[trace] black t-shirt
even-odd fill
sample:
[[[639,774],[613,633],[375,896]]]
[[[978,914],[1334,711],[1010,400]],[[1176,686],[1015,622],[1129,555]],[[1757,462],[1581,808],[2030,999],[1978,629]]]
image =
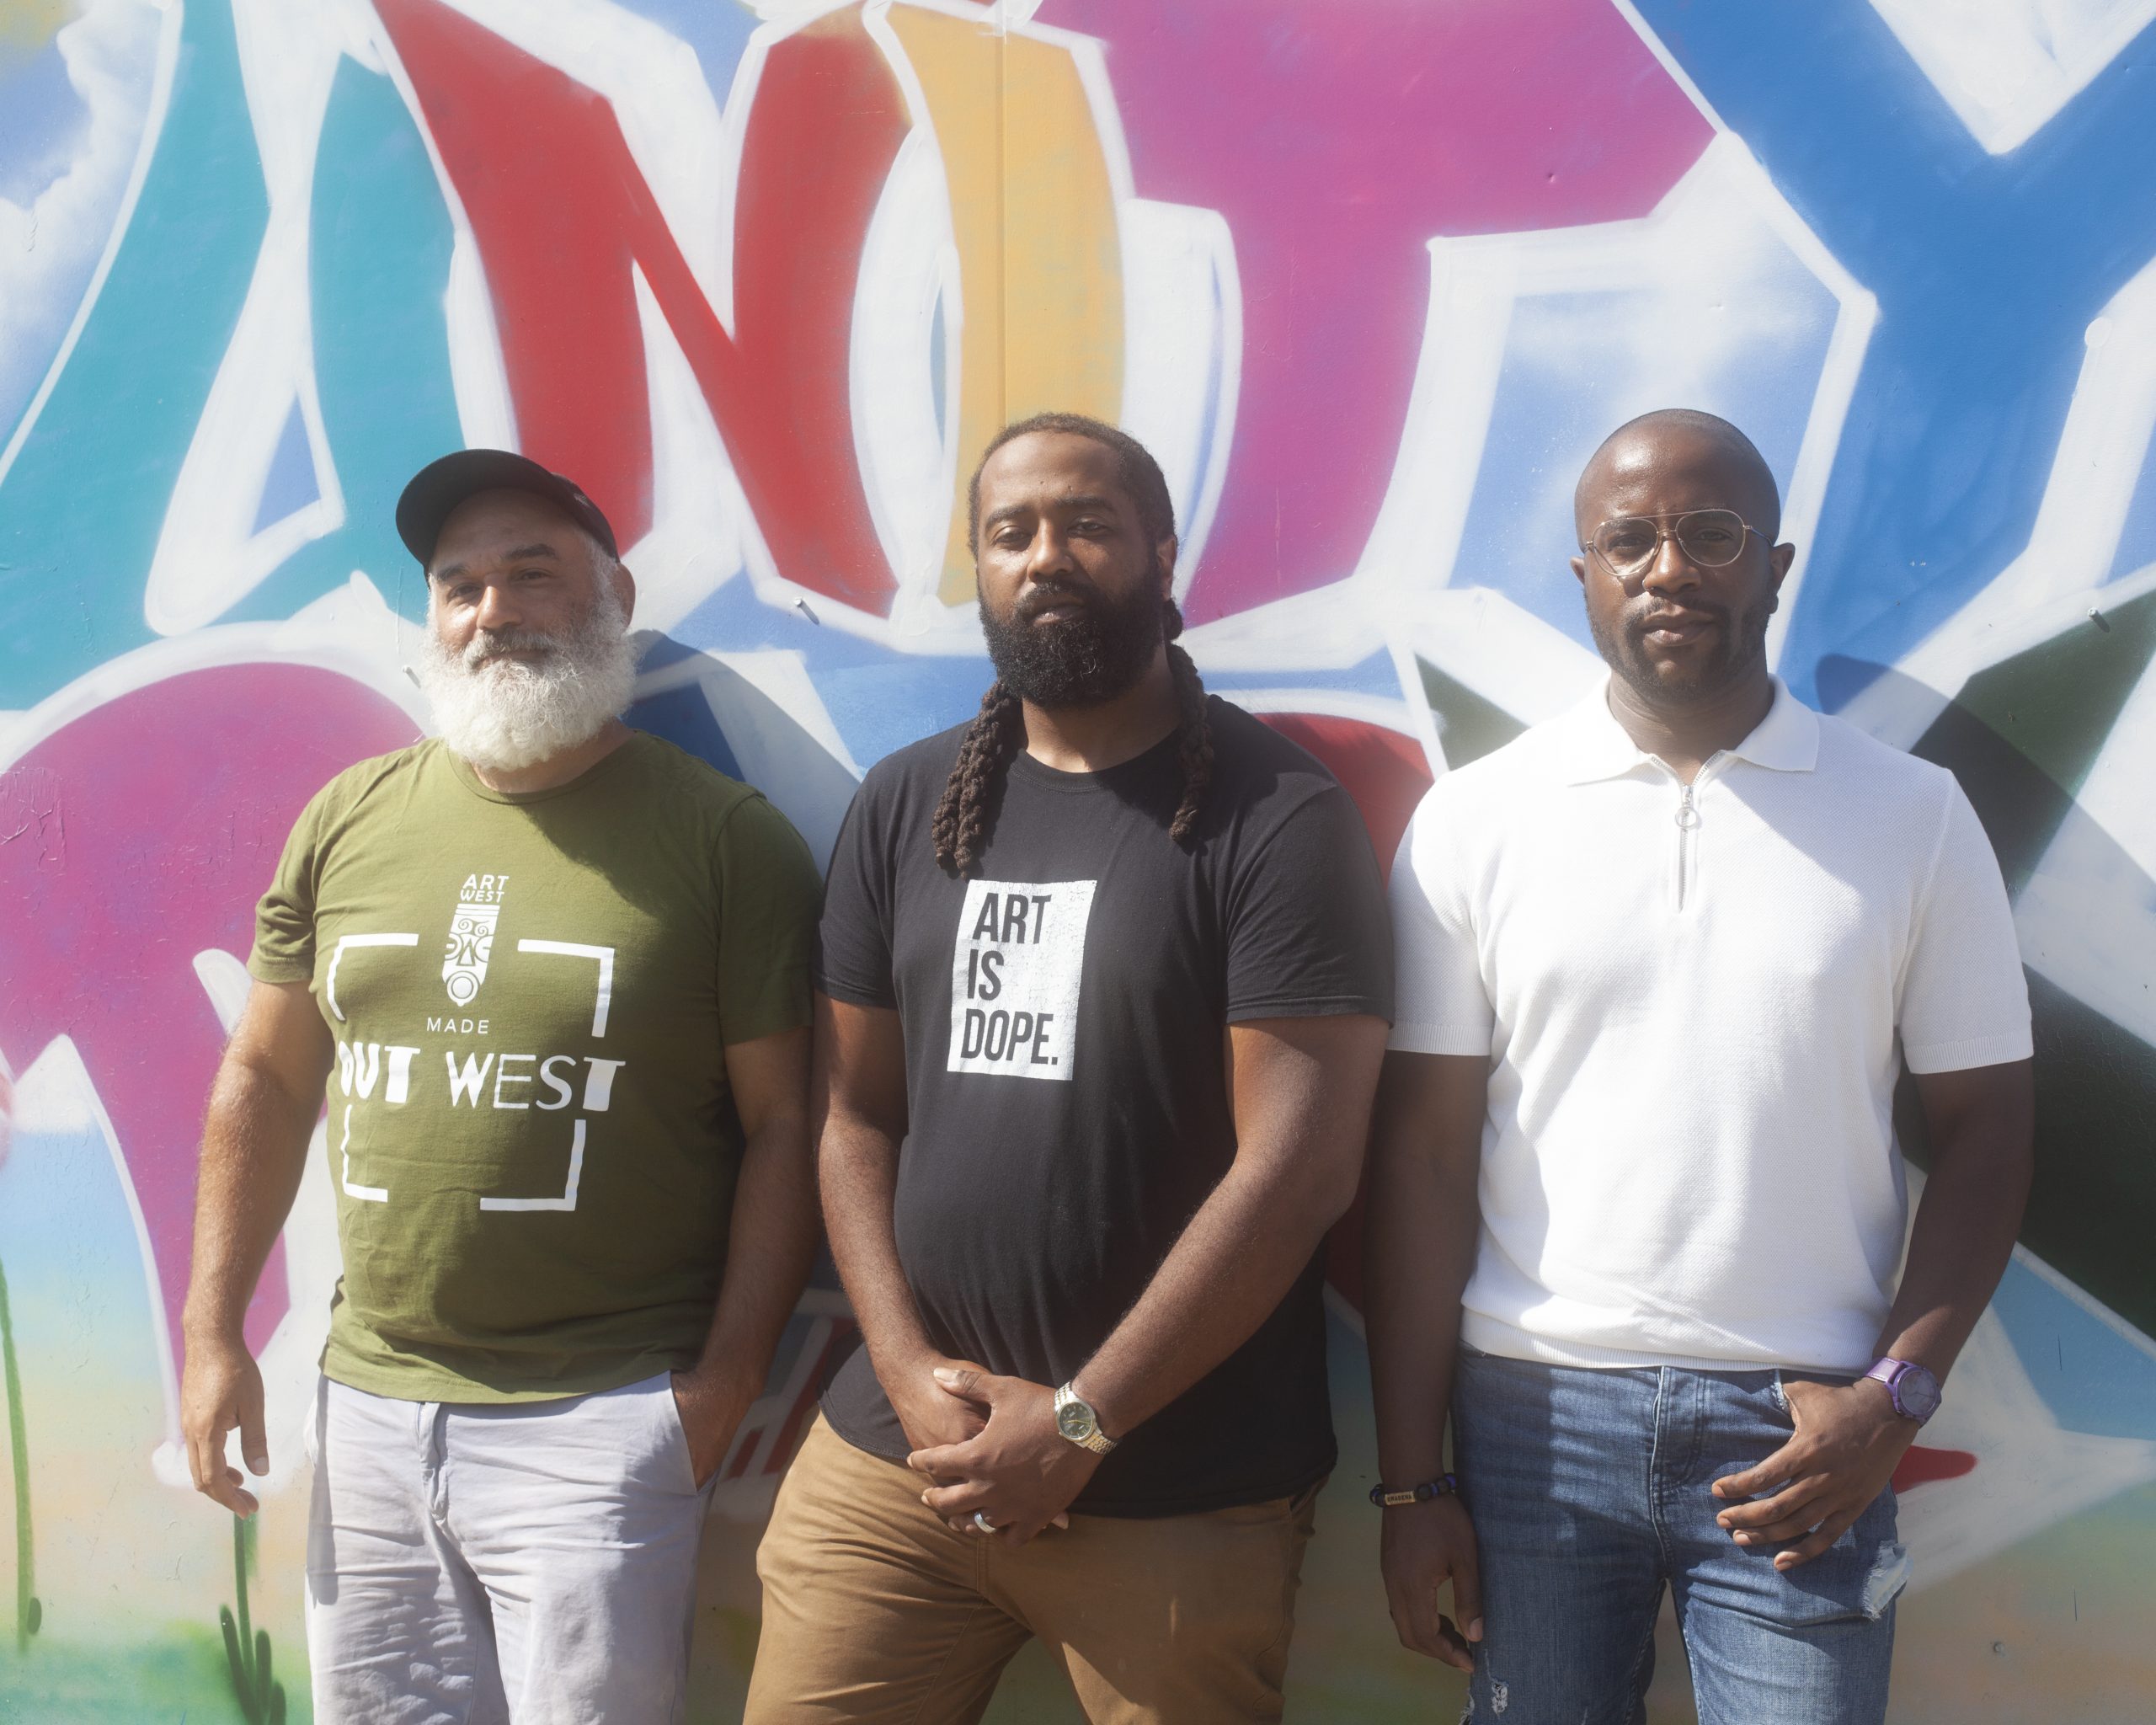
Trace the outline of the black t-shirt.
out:
[[[1217,697],[1209,703],[1215,756],[1194,846],[1168,836],[1182,784],[1177,738],[1105,772],[1062,773],[1020,754],[1010,763],[990,840],[972,878],[956,879],[937,863],[930,825],[961,740],[955,729],[892,755],[868,773],[841,830],[829,873],[816,981],[835,1000],[899,1012],[905,1039],[910,1124],[897,1173],[894,1226],[900,1262],[931,1339],[949,1354],[1050,1386],[1075,1375],[1128,1311],[1233,1159],[1235,1134],[1224,1061],[1225,1025],[1271,1017],[1391,1012],[1391,952],[1385,900],[1367,832],[1349,796],[1311,756]],[[1321,1255],[1241,1348],[1107,1455],[1074,1506],[1089,1513],[1140,1516],[1187,1513],[1291,1495],[1324,1476],[1335,1460],[1326,1368]],[[902,1460],[908,1443],[862,1348],[840,1368],[823,1401],[826,1418],[857,1448]]]

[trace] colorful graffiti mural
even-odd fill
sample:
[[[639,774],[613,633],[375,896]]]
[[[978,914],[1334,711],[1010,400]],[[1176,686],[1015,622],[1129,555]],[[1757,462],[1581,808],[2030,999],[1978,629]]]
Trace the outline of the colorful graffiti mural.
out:
[[[2127,1721],[2156,1706],[2146,1608],[2156,1572],[2156,1293],[2143,1243],[2156,1196],[2156,0],[0,0],[0,1318],[13,1539],[1,1541],[0,1719],[153,1719],[307,1716],[298,1599],[307,1485],[298,1429],[338,1263],[321,1156],[249,1316],[270,1389],[273,1471],[253,1541],[188,1492],[173,1447],[176,1325],[201,1098],[242,993],[251,909],[296,810],[331,772],[427,729],[403,663],[424,592],[389,524],[395,492],[422,461],[460,443],[514,446],[580,478],[622,529],[646,640],[635,719],[766,788],[823,853],[863,766],[968,712],[984,683],[960,492],[970,455],[1004,419],[1054,405],[1118,419],[1161,455],[1182,521],[1187,642],[1209,681],[1331,760],[1388,852],[1421,786],[1573,700],[1598,672],[1566,562],[1572,478],[1607,427],[1651,405],[1702,405],[1750,428],[1781,478],[1798,558],[1772,646],[1799,694],[1961,774],[2008,869],[2038,1015],[2041,1165],[2022,1248],[1902,1485],[1917,1580],[1903,1609],[1896,1718]],[[1307,1568],[1289,1717],[1422,1719],[1458,1691],[1392,1644],[1360,1490],[1374,1467],[1351,1249],[1335,1258],[1335,1391],[1344,1454]],[[755,1535],[847,1317],[829,1285],[811,1290],[726,1471],[706,1549],[696,1717],[729,1717],[755,1648]],[[995,1717],[1069,1717],[1044,1663],[1020,1662]],[[1681,1658],[1662,1660],[1656,1717],[1689,1717]]]

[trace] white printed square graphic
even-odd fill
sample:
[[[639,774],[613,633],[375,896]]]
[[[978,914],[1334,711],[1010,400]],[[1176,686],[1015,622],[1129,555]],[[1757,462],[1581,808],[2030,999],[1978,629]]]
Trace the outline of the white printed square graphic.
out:
[[[948,1071],[1070,1081],[1073,1075],[1085,943],[1097,882],[1018,883],[977,880],[970,881],[958,921],[954,947]]]

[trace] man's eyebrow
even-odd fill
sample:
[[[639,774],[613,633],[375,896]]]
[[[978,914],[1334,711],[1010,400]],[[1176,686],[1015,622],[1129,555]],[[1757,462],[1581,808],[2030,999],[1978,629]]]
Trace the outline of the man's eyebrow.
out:
[[[499,561],[508,563],[543,558],[558,562],[561,560],[561,553],[549,544],[536,542],[531,544],[513,547],[501,556]],[[429,572],[432,579],[445,585],[451,579],[467,573],[465,563],[456,563]]]

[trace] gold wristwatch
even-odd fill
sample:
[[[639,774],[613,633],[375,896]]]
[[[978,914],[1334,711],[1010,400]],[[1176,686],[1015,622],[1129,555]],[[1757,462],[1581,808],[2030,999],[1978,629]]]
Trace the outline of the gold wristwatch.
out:
[[[1054,1391],[1054,1405],[1059,1433],[1065,1439],[1096,1454],[1105,1455],[1115,1448],[1117,1444],[1102,1432],[1094,1407],[1076,1395],[1068,1382]]]

